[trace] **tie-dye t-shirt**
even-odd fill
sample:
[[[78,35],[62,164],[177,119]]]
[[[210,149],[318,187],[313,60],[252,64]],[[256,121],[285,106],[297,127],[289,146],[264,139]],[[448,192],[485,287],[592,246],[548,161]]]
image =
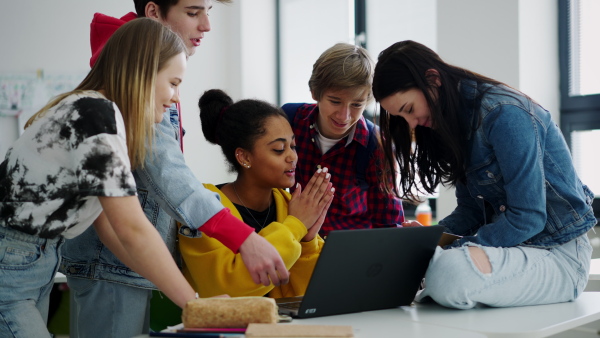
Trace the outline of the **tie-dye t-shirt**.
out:
[[[97,92],[87,91],[68,96],[30,126],[8,151],[4,160],[0,165],[0,225],[44,238],[54,238],[60,236],[71,238],[77,236],[93,223],[102,210],[97,196],[134,196],[136,191],[127,151],[125,131],[122,115],[116,105]]]

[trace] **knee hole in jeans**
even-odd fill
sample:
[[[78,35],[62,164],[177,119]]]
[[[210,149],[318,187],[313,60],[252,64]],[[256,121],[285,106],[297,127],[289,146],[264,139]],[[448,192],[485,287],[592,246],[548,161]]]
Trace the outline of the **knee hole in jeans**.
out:
[[[468,248],[471,259],[476,267],[478,268],[481,273],[488,274],[492,272],[491,264],[487,255],[482,248],[473,246],[469,246]]]

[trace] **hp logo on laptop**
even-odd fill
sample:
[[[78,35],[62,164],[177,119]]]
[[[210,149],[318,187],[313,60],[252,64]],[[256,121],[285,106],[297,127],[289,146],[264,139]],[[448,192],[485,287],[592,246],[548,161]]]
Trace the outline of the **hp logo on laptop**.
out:
[[[316,308],[310,308],[312,309],[307,309],[305,310],[305,314],[312,314],[316,313]]]
[[[375,263],[369,267],[366,273],[367,277],[376,277],[383,269],[383,265],[380,263]]]

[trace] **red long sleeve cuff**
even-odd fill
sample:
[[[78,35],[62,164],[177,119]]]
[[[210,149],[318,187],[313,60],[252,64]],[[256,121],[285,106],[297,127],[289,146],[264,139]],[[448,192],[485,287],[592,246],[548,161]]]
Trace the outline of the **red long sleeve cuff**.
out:
[[[239,249],[242,244],[254,230],[253,228],[247,225],[242,221],[232,215],[229,209],[224,208],[207,221],[200,229],[204,233],[209,236],[216,239],[228,248],[234,253],[238,253]]]

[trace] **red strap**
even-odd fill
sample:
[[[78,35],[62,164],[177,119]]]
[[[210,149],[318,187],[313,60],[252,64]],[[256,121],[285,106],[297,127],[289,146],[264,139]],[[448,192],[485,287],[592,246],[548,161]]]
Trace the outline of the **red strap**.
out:
[[[224,245],[229,248],[232,252],[237,253],[239,248],[248,237],[254,230],[253,228],[245,224],[244,222],[233,216],[228,208],[224,208],[212,217],[206,222],[199,229],[207,235],[220,241]]]

